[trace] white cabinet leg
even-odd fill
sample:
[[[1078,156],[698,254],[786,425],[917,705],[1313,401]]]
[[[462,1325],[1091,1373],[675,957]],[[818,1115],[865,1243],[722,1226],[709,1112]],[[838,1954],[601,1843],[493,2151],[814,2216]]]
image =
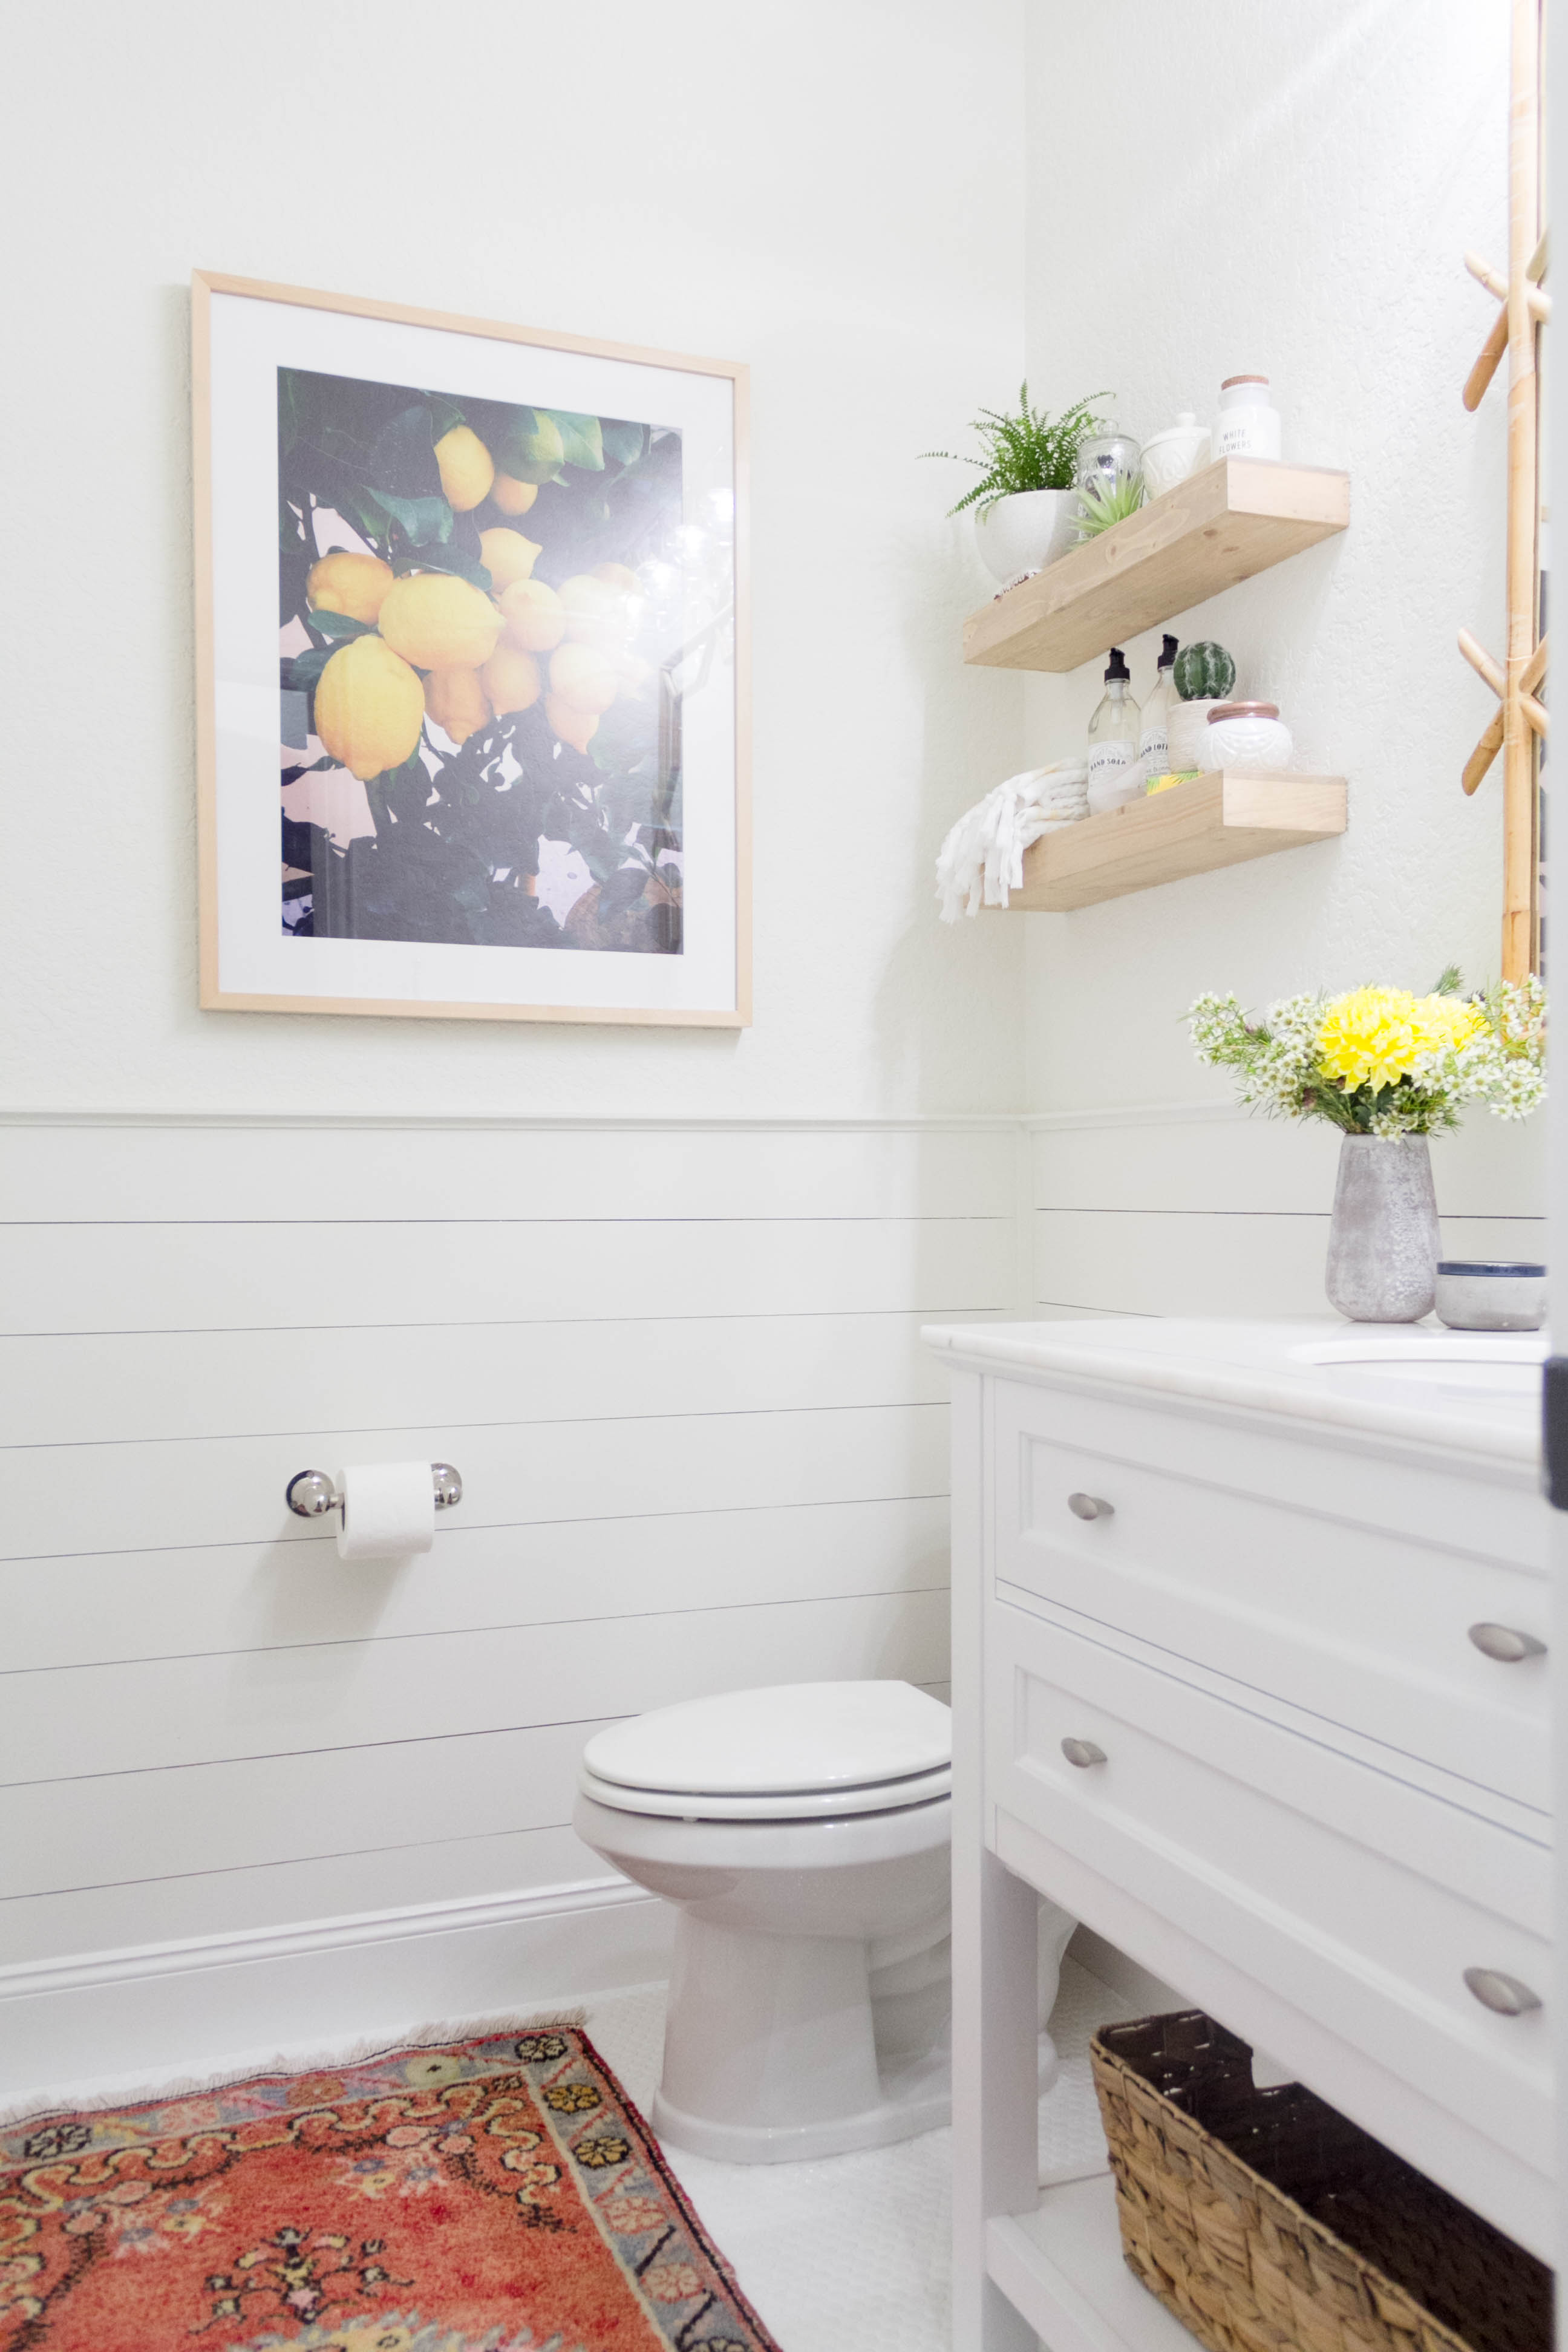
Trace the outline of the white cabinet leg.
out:
[[[1037,2201],[1037,1895],[1033,1888],[1006,1871],[989,1850],[955,1848],[953,1964],[954,2352],[1036,2352],[1037,2336],[985,2273],[985,2228],[994,2216],[1032,2210]]]

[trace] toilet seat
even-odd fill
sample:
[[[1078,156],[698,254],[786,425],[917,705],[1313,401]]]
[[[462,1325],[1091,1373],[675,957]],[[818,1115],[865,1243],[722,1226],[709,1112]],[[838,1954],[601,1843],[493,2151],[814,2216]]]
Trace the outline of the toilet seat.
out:
[[[949,1797],[951,1779],[949,1769],[850,1789],[837,1788],[743,1795],[713,1791],[680,1792],[632,1788],[600,1778],[584,1768],[579,1771],[579,1788],[584,1795],[611,1809],[657,1819],[753,1822],[849,1818],[935,1802]]]
[[[579,1781],[584,1795],[616,1811],[656,1818],[744,1822],[842,1819],[935,1803],[946,1799],[950,1786],[951,1716],[942,1704],[908,1683],[879,1681],[772,1686],[688,1702],[612,1725],[589,1741]]]

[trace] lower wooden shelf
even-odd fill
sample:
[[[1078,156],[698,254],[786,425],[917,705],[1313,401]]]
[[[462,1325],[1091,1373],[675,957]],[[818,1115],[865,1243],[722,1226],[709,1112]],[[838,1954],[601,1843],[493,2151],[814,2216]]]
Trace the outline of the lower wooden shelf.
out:
[[[1046,835],[1024,854],[1023,887],[1011,895],[1009,911],[1066,911],[1343,834],[1347,821],[1347,785],[1342,777],[1229,770],[1205,772],[1180,785]]]
[[[987,2268],[994,2282],[1051,2352],[1194,2352],[1194,2336],[1134,2276],[1122,2258],[1112,2175],[1105,2171],[1044,2189],[1034,2213],[991,2221],[987,2233]]]

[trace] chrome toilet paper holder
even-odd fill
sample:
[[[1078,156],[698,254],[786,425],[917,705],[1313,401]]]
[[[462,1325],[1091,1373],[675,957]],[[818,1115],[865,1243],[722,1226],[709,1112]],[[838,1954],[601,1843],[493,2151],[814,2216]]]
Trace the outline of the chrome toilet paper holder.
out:
[[[286,1501],[290,1510],[300,1516],[313,1518],[342,1507],[343,1496],[333,1485],[329,1474],[311,1469],[296,1474],[286,1487]],[[461,1476],[452,1465],[433,1462],[431,1468],[435,1507],[437,1511],[453,1508],[462,1500],[463,1487]]]

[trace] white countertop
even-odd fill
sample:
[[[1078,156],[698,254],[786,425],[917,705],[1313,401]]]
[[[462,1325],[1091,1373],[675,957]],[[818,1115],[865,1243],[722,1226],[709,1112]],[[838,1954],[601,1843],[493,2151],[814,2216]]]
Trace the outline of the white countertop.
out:
[[[1541,1366],[1550,1350],[1549,1335],[1452,1332],[1438,1325],[1354,1325],[1335,1318],[1289,1321],[1131,1318],[926,1327],[921,1335],[933,1350],[971,1370],[1017,1378],[1071,1379],[1221,1403],[1533,1465],[1541,1459]]]

